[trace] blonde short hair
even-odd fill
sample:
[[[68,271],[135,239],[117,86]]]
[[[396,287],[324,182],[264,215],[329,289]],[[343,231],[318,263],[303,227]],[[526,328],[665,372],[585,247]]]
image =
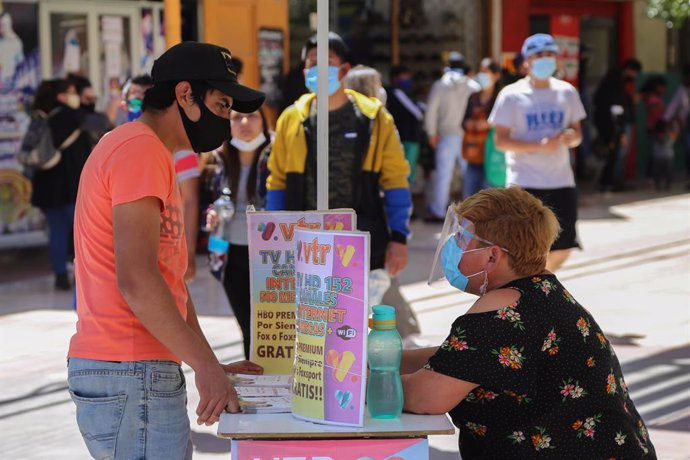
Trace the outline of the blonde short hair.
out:
[[[345,86],[348,88],[370,97],[379,98],[382,86],[381,75],[376,69],[361,65],[357,65],[348,72],[345,78]]]
[[[453,207],[458,217],[468,219],[474,223],[476,235],[509,250],[509,266],[518,275],[527,276],[539,273],[545,269],[547,254],[561,230],[555,214],[536,197],[518,187],[511,187],[506,189],[496,188],[482,190]]]

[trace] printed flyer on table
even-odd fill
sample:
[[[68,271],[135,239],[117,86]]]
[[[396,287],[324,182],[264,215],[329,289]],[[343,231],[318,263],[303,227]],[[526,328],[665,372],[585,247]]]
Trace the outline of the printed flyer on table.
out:
[[[292,404],[292,414],[299,418],[321,423],[357,426],[363,426],[364,412],[366,360],[366,345],[368,317],[369,234],[365,232],[328,232],[297,229],[295,233],[296,253],[295,271],[297,314],[297,337],[295,353]]]
[[[265,374],[292,374],[293,369],[295,334],[295,249],[294,237],[296,228],[306,228],[320,230],[353,230],[356,225],[356,217],[354,211],[350,209],[298,212],[248,212],[247,217],[250,272],[250,291],[252,310],[250,359],[264,367]]]

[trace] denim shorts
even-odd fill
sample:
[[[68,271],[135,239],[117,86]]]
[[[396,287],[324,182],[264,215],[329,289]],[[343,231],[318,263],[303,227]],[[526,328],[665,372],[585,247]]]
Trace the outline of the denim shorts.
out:
[[[70,358],[68,362],[68,376],[69,392],[76,406],[77,424],[92,458],[100,459],[191,459],[193,450],[189,420],[186,405],[186,382],[179,364],[169,361],[110,362],[76,358]]]

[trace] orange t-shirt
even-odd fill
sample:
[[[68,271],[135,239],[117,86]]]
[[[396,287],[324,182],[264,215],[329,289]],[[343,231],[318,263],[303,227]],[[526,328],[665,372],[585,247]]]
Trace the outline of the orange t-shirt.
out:
[[[115,361],[164,360],[180,361],[178,357],[152,335],[137,318],[121,294],[117,284],[113,238],[112,208],[116,205],[135,201],[150,196],[157,197],[163,205],[160,215],[160,244],[158,260],[159,269],[170,290],[182,317],[187,318],[187,292],[183,277],[187,267],[187,254],[182,213],[182,204],[175,176],[172,154],[148,126],[138,121],[122,125],[103,137],[91,153],[82,172],[77,197],[74,230],[78,329],[71,340],[68,357]]]

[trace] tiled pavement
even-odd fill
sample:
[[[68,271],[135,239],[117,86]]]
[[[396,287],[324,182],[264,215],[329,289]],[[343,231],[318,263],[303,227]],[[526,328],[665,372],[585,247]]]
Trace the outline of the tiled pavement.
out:
[[[628,193],[609,196],[589,195],[581,199],[579,231],[585,249],[574,254],[559,275],[573,295],[591,311],[616,347],[632,396],[648,425],[660,459],[690,459],[690,195],[682,194],[657,198],[644,193]],[[74,407],[66,391],[65,351],[74,327],[71,294],[54,292],[44,253],[28,252],[26,260],[15,262],[20,254],[0,253],[0,459],[82,459],[88,456],[74,421]],[[433,343],[442,340],[452,319],[470,306],[471,296],[428,288],[423,281],[427,276],[440,227],[414,222],[414,237],[410,245],[411,265],[400,278],[403,296],[409,300],[420,322],[424,339]],[[221,287],[202,270],[199,277],[190,287],[201,316],[202,326],[219,357],[228,362],[240,358],[239,331]],[[194,427],[195,459],[229,457],[229,442],[214,437],[215,427]],[[431,438],[431,458],[435,460],[457,459],[456,439],[451,436]],[[187,367],[190,419],[197,401],[192,370]]]

